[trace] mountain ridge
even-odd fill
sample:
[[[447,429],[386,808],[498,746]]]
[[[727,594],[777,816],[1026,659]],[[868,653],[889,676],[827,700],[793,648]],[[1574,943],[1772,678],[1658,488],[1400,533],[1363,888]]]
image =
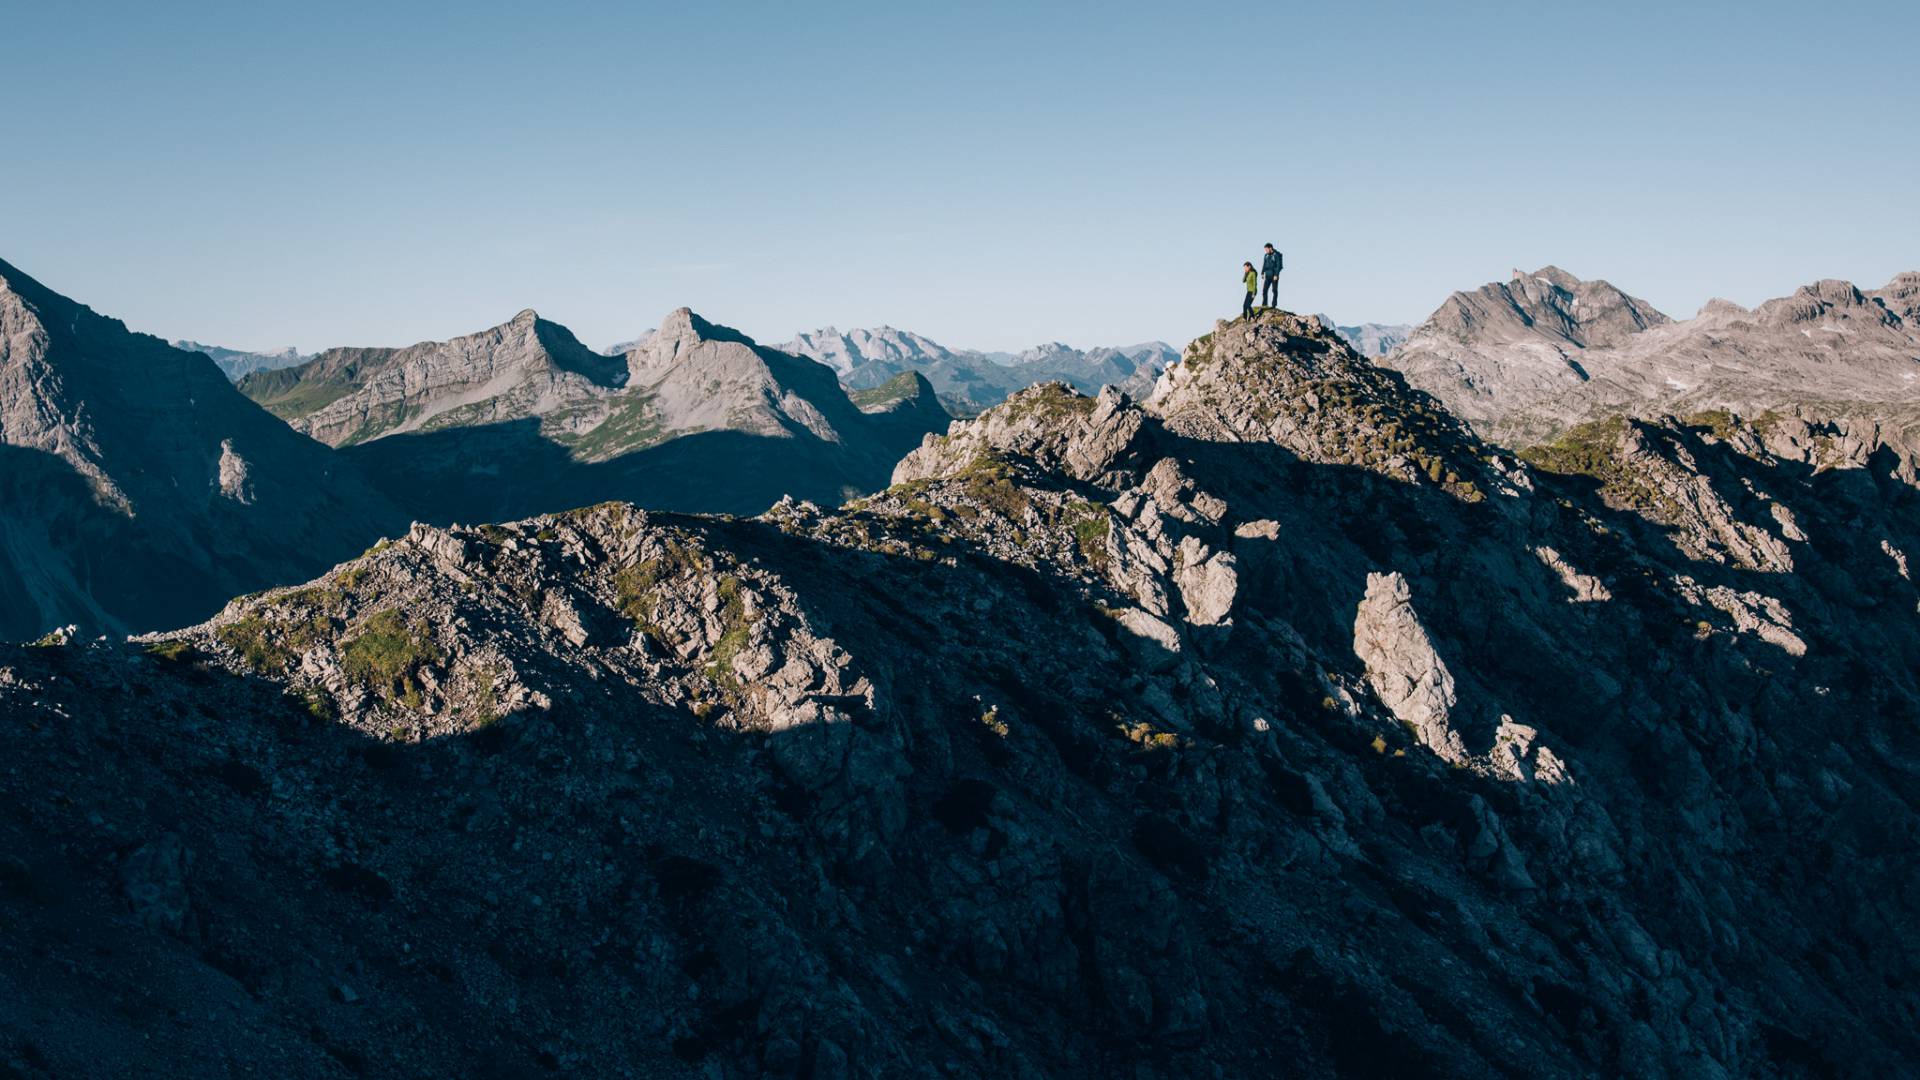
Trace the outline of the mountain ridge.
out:
[[[482,1059],[506,1072],[900,1075],[931,1059],[958,1075],[1658,1075],[1683,1062],[1709,1075],[1894,1073],[1920,1050],[1902,1017],[1917,970],[1911,861],[1885,839],[1916,831],[1920,647],[1904,554],[1920,544],[1908,493],[1875,450],[1832,462],[1814,432],[1745,423],[1619,422],[1524,461],[1489,443],[1397,372],[1369,363],[1320,320],[1267,312],[1197,338],[1144,400],[1044,383],[920,443],[881,490],[834,510],[791,498],[752,518],[689,516],[610,504],[494,525],[416,528],[305,585],[238,599],[209,622],[135,643],[0,650],[0,724],[26,767],[0,772],[0,829],[28,855],[6,867],[7,964],[71,1005],[79,1038],[43,1037],[48,1061],[195,1061],[216,1047],[296,1076],[337,1073],[342,1049],[403,1075],[447,1075]],[[118,986],[133,961],[158,1008],[201,999],[209,978],[238,982],[250,1039],[236,1043],[229,1012],[180,1008],[151,1040],[98,985]],[[40,900],[80,879],[59,912],[113,952],[64,949]],[[66,870],[43,852],[105,834],[107,853]],[[65,715],[57,738],[31,735],[45,702]]]

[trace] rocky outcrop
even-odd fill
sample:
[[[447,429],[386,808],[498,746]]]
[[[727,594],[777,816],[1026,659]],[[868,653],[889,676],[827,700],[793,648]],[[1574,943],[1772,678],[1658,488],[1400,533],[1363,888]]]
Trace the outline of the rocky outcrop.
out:
[[[1402,574],[1374,574],[1368,576],[1366,593],[1359,606],[1354,626],[1354,652],[1365,665],[1367,682],[1393,715],[1412,729],[1419,741],[1443,760],[1463,765],[1469,757],[1460,736],[1448,724],[1457,700],[1453,679],[1411,607],[1411,589]]]

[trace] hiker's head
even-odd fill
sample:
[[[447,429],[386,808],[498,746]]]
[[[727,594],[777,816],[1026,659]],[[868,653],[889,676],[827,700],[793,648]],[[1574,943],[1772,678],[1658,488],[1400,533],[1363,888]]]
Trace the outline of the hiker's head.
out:
[[[1263,246],[1267,252],[1271,252],[1275,250],[1273,243],[1268,243]]]
[[[1243,267],[1247,269],[1252,269],[1254,265],[1250,262],[1244,262]]]

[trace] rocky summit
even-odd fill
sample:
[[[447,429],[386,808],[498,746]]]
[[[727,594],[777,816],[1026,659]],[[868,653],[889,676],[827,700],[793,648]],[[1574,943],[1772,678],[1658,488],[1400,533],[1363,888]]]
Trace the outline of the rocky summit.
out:
[[[1913,844],[1920,794],[1913,488],[1886,450],[1802,421],[1615,419],[1518,456],[1493,445],[1398,372],[1370,364],[1320,319],[1270,313],[1217,326],[1138,399],[1046,383],[918,443],[883,490],[834,509],[790,498],[754,518],[685,516],[611,503],[496,525],[418,526],[306,584],[237,599],[207,623],[125,644],[62,642],[0,650],[0,852],[0,1057],[17,1075],[978,1076],[1898,1076],[1920,1053],[1912,1022],[1920,960]],[[629,363],[628,384],[657,385],[686,356],[723,367],[737,341],[673,318]],[[1606,321],[1655,320],[1621,302]]]

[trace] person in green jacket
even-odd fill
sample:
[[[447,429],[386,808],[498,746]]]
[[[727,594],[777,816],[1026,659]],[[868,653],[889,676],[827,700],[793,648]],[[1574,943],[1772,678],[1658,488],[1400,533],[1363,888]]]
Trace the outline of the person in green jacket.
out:
[[[1245,262],[1243,266],[1243,282],[1245,286],[1245,294],[1243,300],[1242,317],[1250,317],[1253,313],[1259,280],[1257,272],[1251,262]]]

